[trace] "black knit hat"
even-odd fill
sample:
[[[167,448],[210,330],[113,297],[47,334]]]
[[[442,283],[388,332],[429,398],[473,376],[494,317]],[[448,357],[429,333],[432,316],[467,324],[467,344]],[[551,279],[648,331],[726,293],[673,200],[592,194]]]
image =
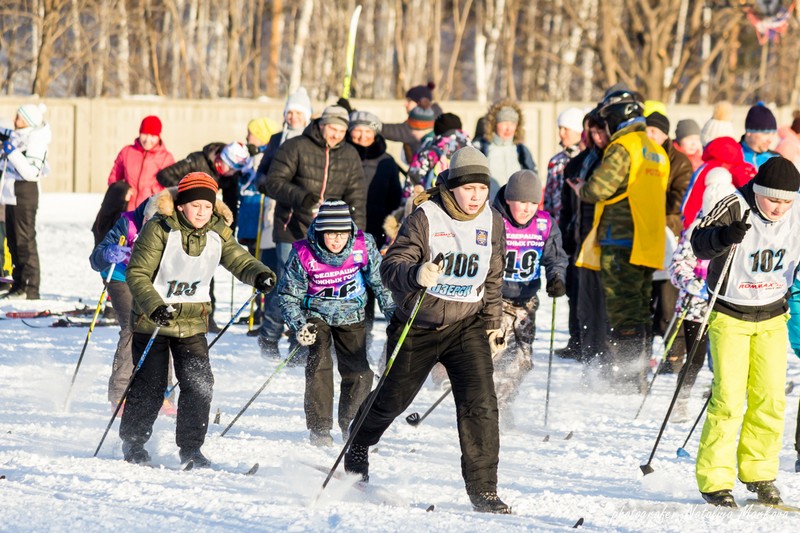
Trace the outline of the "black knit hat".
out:
[[[669,136],[670,124],[668,117],[659,112],[654,112],[646,117],[646,125],[657,128]]]
[[[800,173],[792,162],[780,156],[777,156],[769,159],[760,166],[756,175],[753,180],[753,191],[757,194],[771,198],[775,198],[785,200],[793,200],[797,198],[798,190],[800,190]]]
[[[435,119],[434,126],[434,135],[442,135],[452,130],[462,129],[462,124],[461,120],[457,115],[450,113],[444,113]]]
[[[316,233],[335,232],[350,232],[354,228],[349,206],[344,202],[340,200],[327,200],[320,205],[317,216],[314,221],[314,225]]]
[[[745,123],[745,129],[747,133],[769,132],[773,132],[777,131],[777,124],[775,116],[770,109],[766,107],[763,103],[759,103],[751,107],[746,116]]]
[[[466,146],[453,153],[450,159],[450,163],[445,182],[446,187],[451,190],[470,183],[477,183],[489,186],[490,182],[490,172],[486,156],[479,150],[471,146]]]
[[[408,90],[406,94],[406,98],[415,102],[419,105],[426,103],[429,105],[433,98],[432,91],[435,87],[434,82],[430,82],[426,85],[415,86]],[[425,102],[425,100],[429,101]]]

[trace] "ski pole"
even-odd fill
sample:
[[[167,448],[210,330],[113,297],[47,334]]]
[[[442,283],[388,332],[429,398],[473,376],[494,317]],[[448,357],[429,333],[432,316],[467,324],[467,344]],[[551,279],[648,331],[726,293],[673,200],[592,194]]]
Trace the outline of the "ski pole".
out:
[[[352,15],[349,28],[347,45],[346,50],[346,69],[343,83],[342,98],[348,99],[350,96],[351,83],[353,70],[356,39],[358,26],[358,22],[362,8],[362,5],[357,5]]]
[[[385,370],[375,388],[368,397],[361,407],[361,414],[351,427],[350,434],[344,446],[338,455],[333,465],[327,475],[317,496],[315,501],[320,499],[319,498],[333,476],[345,453],[349,448],[353,441],[371,408],[388,375],[410,329],[419,310],[424,299],[425,291],[423,290],[417,300],[409,319],[402,330],[397,343],[391,355],[387,361]],[[438,258],[432,262],[439,263]]]
[[[264,390],[271,381],[291,360],[299,351],[303,346],[299,344],[288,354],[285,360],[280,363],[274,371],[250,399],[242,408],[230,423],[223,431],[219,437],[224,437],[226,434],[235,423]]]
[[[235,314],[223,328],[215,337],[211,342],[208,347],[209,351],[217,341],[229,328],[232,324],[242,312],[259,293],[260,295],[260,291],[255,291],[250,297],[239,309]],[[172,392],[179,384],[179,382],[175,383],[167,388],[164,394],[165,398],[169,396]]]
[[[412,413],[406,417],[407,423],[413,426],[417,426],[452,392],[452,387],[448,387],[447,389],[435,403],[421,416],[416,412]]]
[[[687,362],[693,360],[705,334],[706,329],[710,315],[716,302],[724,280],[732,263],[733,258],[738,247],[738,244],[733,244],[729,251],[708,305],[707,310],[700,325],[698,334],[693,344],[691,352],[687,357]],[[671,413],[675,404],[685,377],[687,372],[688,365],[685,365],[679,375],[674,393],[663,421],[647,463],[639,466],[645,476],[655,471],[651,464]],[[750,212],[748,208],[743,215],[742,222],[746,222]]]
[[[552,306],[551,329],[549,349],[548,370],[546,389],[546,400],[545,404],[544,427],[547,428],[548,418],[549,406],[552,365],[554,350],[554,338],[556,314],[556,300],[555,296],[552,300]]]
[[[260,204],[257,234],[255,248],[255,257],[260,260],[260,247],[262,235],[263,223],[263,219],[265,199],[265,195],[261,195]],[[250,299],[250,310],[248,324],[248,332],[253,331],[254,321],[255,299]],[[255,292],[255,287],[252,291]]]
[[[635,421],[640,414],[652,389],[655,381],[659,373],[660,366],[666,361],[676,337],[688,311],[689,305],[688,293],[684,299],[682,311],[680,315],[674,313],[671,321],[667,329],[669,335],[665,337],[667,341],[661,361],[649,383],[644,396],[634,418]]]
[[[691,429],[682,446],[678,448],[676,453],[677,457],[686,458],[691,458],[690,454],[685,450],[685,448],[694,431],[706,410],[709,404],[711,399],[711,395],[709,395]]]
[[[161,327],[157,326],[153,332],[131,376],[121,398],[118,403],[98,445],[94,453],[95,458],[102,446],[102,445],[130,390],[137,374],[142,366]],[[171,305],[168,309],[170,312],[174,312],[174,309]]]
[[[104,282],[104,286],[99,299],[92,319],[79,357],[67,393],[64,404],[64,409],[66,410],[74,383],[90,340],[91,335],[101,310],[106,296],[107,290],[117,264],[112,262],[108,273]],[[126,240],[126,236],[121,236],[118,242],[119,246],[123,246]]]

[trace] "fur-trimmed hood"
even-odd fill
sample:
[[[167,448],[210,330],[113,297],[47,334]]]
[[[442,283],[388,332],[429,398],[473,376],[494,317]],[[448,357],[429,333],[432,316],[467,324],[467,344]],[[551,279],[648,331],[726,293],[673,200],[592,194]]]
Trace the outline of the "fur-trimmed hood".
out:
[[[144,220],[145,222],[157,214],[167,217],[172,217],[175,213],[175,200],[177,196],[177,187],[169,187],[151,197],[148,201],[144,213]],[[226,226],[230,227],[233,222],[233,214],[229,207],[221,200],[217,198],[214,208],[214,213],[218,215],[224,222]]]
[[[490,107],[485,117],[486,121],[486,128],[483,136],[486,141],[491,142],[495,133],[497,121],[497,115],[503,107],[511,107],[518,113],[519,119],[513,140],[514,144],[519,144],[523,142],[525,137],[524,124],[524,116],[518,103],[513,100],[507,98],[496,102]]]

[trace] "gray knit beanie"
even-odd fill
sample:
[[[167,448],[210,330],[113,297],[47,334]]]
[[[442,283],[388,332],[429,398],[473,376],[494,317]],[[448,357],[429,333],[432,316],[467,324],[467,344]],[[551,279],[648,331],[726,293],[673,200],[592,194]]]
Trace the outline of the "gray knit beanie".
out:
[[[542,185],[536,173],[531,170],[524,169],[516,172],[511,175],[508,182],[505,187],[504,197],[506,201],[530,202],[538,204],[542,201]]]
[[[471,183],[477,183],[489,186],[490,182],[490,172],[486,156],[479,150],[471,146],[466,146],[453,153],[450,159],[450,164],[446,184],[448,189],[453,189]]]
[[[693,135],[700,136],[701,132],[700,128],[698,124],[695,120],[691,119],[685,119],[679,121],[676,126],[675,133],[675,140],[679,142],[686,137]]]
[[[366,126],[373,130],[376,134],[380,134],[382,129],[382,124],[377,115],[367,111],[355,111],[350,114],[349,130],[351,130],[357,126]]]
[[[346,127],[347,128],[349,124],[349,116],[347,110],[340,106],[333,105],[325,108],[319,120],[319,125],[336,124]]]

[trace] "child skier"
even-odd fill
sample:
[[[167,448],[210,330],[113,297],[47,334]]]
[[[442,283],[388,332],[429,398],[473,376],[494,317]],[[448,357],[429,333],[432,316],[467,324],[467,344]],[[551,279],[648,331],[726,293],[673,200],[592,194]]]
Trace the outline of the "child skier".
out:
[[[510,407],[526,374],[533,368],[532,355],[532,346],[535,336],[535,315],[539,305],[537,293],[541,285],[541,275],[540,266],[544,264],[547,280],[546,290],[549,297],[556,298],[566,294],[565,282],[568,259],[561,245],[561,232],[548,213],[538,209],[542,199],[542,185],[535,172],[528,170],[520,170],[511,175],[507,184],[498,191],[492,206],[502,215],[505,228],[506,248],[502,295],[503,301],[502,336],[507,340],[513,337],[515,341],[514,345],[507,344],[505,349],[494,357],[494,378],[501,424],[510,430],[514,427],[513,416]]]
[[[708,269],[708,288],[715,288],[721,279],[718,299],[710,315],[708,332],[715,376],[709,405],[696,460],[696,477],[702,497],[713,506],[737,507],[731,492],[737,476],[751,492],[757,493],[758,501],[769,504],[782,504],[779,492],[774,483],[778,470],[784,423],[787,338],[787,293],[792,284],[800,255],[800,210],[794,204],[800,188],[800,174],[792,163],[781,157],[775,157],[762,164],[753,180],[731,195],[720,201],[702,220],[690,238],[697,258],[711,260]],[[737,244],[728,273],[721,271],[730,249]],[[747,209],[751,211],[745,223],[742,219]]]
[[[283,318],[295,332],[299,343],[310,348],[305,372],[306,380],[304,405],[311,443],[316,446],[330,446],[334,444],[330,433],[333,423],[333,367],[331,343],[335,348],[339,372],[342,378],[338,414],[338,424],[346,441],[349,426],[359,406],[369,393],[374,376],[368,365],[365,327],[366,286],[373,291],[388,321],[395,307],[390,294],[381,284],[380,275],[381,256],[371,235],[358,230],[350,215],[350,207],[341,200],[328,200],[322,204],[316,217],[307,232],[307,239],[294,243],[278,291]]]
[[[138,464],[149,462],[149,455],[144,446],[151,434],[167,384],[168,355],[172,352],[176,375],[181,389],[178,404],[176,438],[182,464],[192,461],[195,467],[208,467],[212,464],[201,452],[207,430],[213,382],[206,337],[210,304],[209,284],[217,266],[221,264],[237,278],[267,293],[275,286],[275,275],[236,242],[230,227],[230,212],[226,220],[217,201],[218,185],[212,177],[202,172],[191,172],[180,181],[176,200],[164,195],[157,216],[146,223],[139,234],[127,268],[127,282],[133,298],[133,308],[131,316],[133,362],[137,365],[153,332],[160,328],[143,364],[133,380],[120,426],[125,461]]]
[[[488,160],[479,150],[468,146],[456,151],[451,158],[449,169],[438,176],[436,187],[418,196],[419,207],[405,220],[395,241],[386,253],[381,268],[381,276],[398,306],[387,329],[387,353],[392,353],[424,290],[425,295],[394,363],[345,456],[345,470],[369,479],[368,447],[376,444],[394,419],[410,405],[434,365],[440,361],[447,370],[456,404],[458,430],[462,453],[462,473],[473,508],[482,512],[509,513],[510,509],[496,494],[499,447],[497,401],[492,378],[492,352],[499,348],[502,307],[502,276],[505,251],[504,225],[501,216],[487,204],[490,178]],[[433,262],[441,253],[445,259]]]

